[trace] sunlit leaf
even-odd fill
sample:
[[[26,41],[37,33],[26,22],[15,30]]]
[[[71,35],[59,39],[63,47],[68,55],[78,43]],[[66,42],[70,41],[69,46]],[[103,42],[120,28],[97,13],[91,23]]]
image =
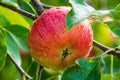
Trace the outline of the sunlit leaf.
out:
[[[10,23],[1,13],[0,16],[0,25],[10,25]]]
[[[4,16],[11,24],[16,24],[21,25],[27,27],[31,26],[30,25],[24,17],[23,17],[19,14],[15,12],[0,6],[0,14]]]
[[[7,52],[6,45],[6,37],[4,32],[0,26],[0,70],[4,67],[6,59]]]
[[[116,75],[114,75],[117,79],[118,77],[118,80],[120,79],[120,71],[114,74]]]
[[[80,58],[82,59],[79,59],[75,62],[79,65],[75,66],[72,66],[67,68],[64,72],[62,76],[62,80],[100,80],[101,72],[100,71],[99,58],[94,58],[90,59],[84,58]]]
[[[102,80],[113,80],[113,76],[112,78],[111,74],[102,74],[101,79]]]
[[[106,24],[103,23],[98,21],[95,21],[91,23],[91,27],[92,25],[94,39],[103,44],[106,45],[110,46],[113,40],[113,38],[111,34],[109,29],[108,29]],[[104,39],[104,40],[103,41],[103,39]]]

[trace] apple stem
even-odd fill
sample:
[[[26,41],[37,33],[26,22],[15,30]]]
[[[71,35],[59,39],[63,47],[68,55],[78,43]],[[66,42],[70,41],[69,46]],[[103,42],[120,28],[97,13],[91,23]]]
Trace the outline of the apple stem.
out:
[[[94,45],[99,48],[105,52],[107,52],[107,54],[109,54],[117,56],[119,59],[120,57],[120,52],[118,48],[120,47],[111,48],[104,45],[94,40],[93,41],[93,45]],[[106,51],[111,50],[108,52]]]
[[[41,75],[43,67],[41,65],[39,66],[38,75],[38,80],[41,80]]]
[[[24,75],[27,79],[31,79],[31,77],[24,71],[22,67],[17,64],[11,56],[7,53],[8,58],[10,59],[19,71],[21,75]]]
[[[40,14],[41,16],[41,14],[44,10],[44,8],[40,1],[41,0],[32,0],[32,2],[36,8],[36,10],[39,16]]]

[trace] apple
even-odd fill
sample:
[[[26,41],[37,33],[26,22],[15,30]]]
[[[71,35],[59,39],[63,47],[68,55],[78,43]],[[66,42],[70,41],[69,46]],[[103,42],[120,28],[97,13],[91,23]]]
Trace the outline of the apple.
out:
[[[88,56],[90,51],[92,47],[92,43],[93,37],[92,30],[90,24],[91,23],[87,20],[85,20],[79,23],[74,25],[69,31],[66,28],[66,24],[65,20],[67,13],[72,9],[69,7],[55,7],[44,11],[34,22],[31,26],[30,33],[29,31],[28,38],[28,46],[31,54],[38,63],[43,66],[50,69],[56,70],[60,69],[59,70],[63,69],[68,66],[74,64],[76,59]]]

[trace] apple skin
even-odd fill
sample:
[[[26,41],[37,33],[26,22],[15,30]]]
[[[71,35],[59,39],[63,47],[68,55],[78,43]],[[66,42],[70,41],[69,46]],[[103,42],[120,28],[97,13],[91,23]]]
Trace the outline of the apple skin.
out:
[[[68,66],[74,64],[76,59],[88,56],[90,51],[92,47],[92,43],[93,37],[92,30],[90,24],[88,20],[84,20],[83,22],[76,24],[68,31],[66,28],[66,26],[65,19],[67,14],[70,10],[72,8],[68,7],[55,7],[44,11],[34,22],[31,26],[30,33],[29,31],[28,38],[28,46],[31,54],[38,63],[43,66],[47,68],[49,68],[55,70],[59,70],[63,69]]]

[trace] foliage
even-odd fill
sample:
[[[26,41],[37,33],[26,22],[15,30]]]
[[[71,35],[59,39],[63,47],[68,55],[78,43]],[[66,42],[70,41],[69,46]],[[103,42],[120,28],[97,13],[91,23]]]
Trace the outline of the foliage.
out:
[[[16,80],[16,79],[20,80],[25,78],[25,75],[20,76],[19,72],[12,61],[8,58],[8,55],[13,59],[18,66],[24,70],[26,70],[24,71],[32,77],[28,80],[36,80],[38,77],[38,70],[39,66],[30,55],[29,52],[27,44],[27,38],[30,26],[33,22],[33,20],[11,10],[4,7],[0,5],[0,80]],[[120,37],[119,39],[120,33],[120,15],[119,17],[120,11],[120,2],[119,0],[115,0],[111,2],[110,0],[102,0],[104,1],[98,0],[47,0],[41,0],[41,2],[48,5],[57,6],[71,6],[72,8],[70,12],[68,14],[66,18],[66,23],[67,27],[66,27],[68,30],[75,24],[82,21],[87,18],[91,20],[91,24],[93,31],[94,40],[96,40],[103,44],[108,46],[111,47],[117,47],[119,53],[120,43]],[[94,46],[93,47],[94,52],[95,50],[94,57],[90,58],[81,58],[77,60],[75,65],[69,66],[63,71],[61,72],[57,72],[43,68],[41,74],[41,79],[44,80],[54,80],[58,79],[65,80],[113,80],[119,80],[120,78],[120,60],[118,57],[109,55],[106,54],[101,56],[103,53],[100,49]],[[32,0],[0,0],[0,4],[2,2],[8,5],[11,5],[15,7],[29,12],[38,16],[35,7],[32,2]]]

